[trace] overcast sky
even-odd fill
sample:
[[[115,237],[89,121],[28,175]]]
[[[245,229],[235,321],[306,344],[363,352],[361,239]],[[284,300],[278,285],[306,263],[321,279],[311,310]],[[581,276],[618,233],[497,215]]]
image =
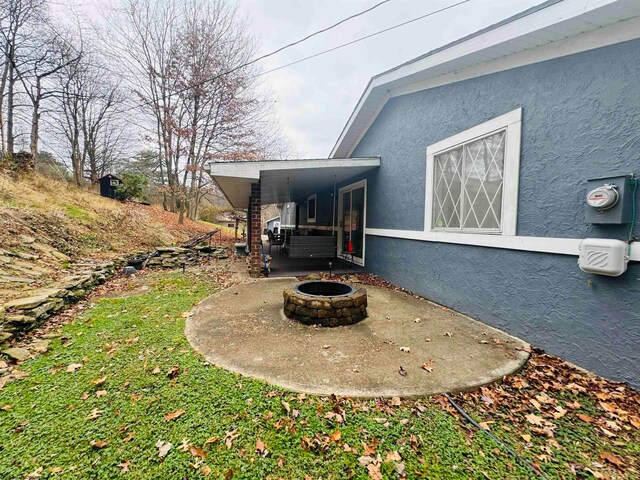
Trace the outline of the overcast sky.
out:
[[[276,112],[289,145],[291,156],[299,158],[327,158],[339,135],[371,77],[397,65],[499,21],[542,2],[544,0],[471,0],[466,3],[394,30],[284,69],[262,76],[262,87],[273,94]],[[261,55],[267,53],[374,5],[381,0],[227,0],[238,6],[240,13],[251,24],[251,32],[259,41]],[[378,8],[338,27],[264,60],[258,63],[263,72],[457,3],[461,0],[392,0]],[[99,17],[109,16],[109,5],[118,5],[119,0],[52,0],[54,10],[69,8],[79,13],[91,22],[102,23]]]
[[[392,31],[267,75],[263,77],[264,85],[277,95],[276,110],[294,154],[304,157],[327,157],[370,78],[374,75],[542,2],[542,0],[472,0],[467,3]],[[239,9],[250,19],[253,33],[261,39],[262,52],[268,52],[375,4],[379,0],[238,0]],[[394,0],[337,28],[260,62],[265,71],[430,12],[456,3],[460,0]]]

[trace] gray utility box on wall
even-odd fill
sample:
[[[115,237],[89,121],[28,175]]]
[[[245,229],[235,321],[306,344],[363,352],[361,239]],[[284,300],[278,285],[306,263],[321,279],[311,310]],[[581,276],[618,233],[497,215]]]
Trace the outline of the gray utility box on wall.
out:
[[[590,194],[601,187],[609,188],[614,188],[617,193],[617,200],[613,206],[603,209],[591,206],[588,202],[586,206],[587,210],[586,215],[587,222],[594,224],[623,224],[630,223],[632,214],[633,186],[630,174],[624,176],[606,177],[595,179],[587,180],[587,202]]]

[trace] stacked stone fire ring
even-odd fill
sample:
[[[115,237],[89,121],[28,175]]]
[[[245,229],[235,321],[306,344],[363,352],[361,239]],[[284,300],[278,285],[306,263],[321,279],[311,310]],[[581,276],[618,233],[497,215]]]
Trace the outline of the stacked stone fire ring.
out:
[[[325,327],[332,327],[350,325],[357,323],[367,317],[367,296],[366,289],[362,287],[357,288],[347,283],[331,281],[305,281],[297,284],[283,292],[284,302],[284,312],[287,317],[308,325],[319,325]]]

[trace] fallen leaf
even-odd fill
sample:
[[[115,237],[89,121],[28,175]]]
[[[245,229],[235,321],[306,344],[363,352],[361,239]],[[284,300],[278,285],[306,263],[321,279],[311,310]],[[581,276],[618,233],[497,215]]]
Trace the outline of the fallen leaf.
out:
[[[105,390],[100,390],[96,392],[96,397],[99,398],[103,396],[105,396],[109,393]]]
[[[258,453],[262,454],[265,452],[266,448],[266,446],[262,441],[258,439],[256,442],[256,448],[255,448]]]
[[[66,370],[68,373],[72,373],[82,368],[84,366],[81,364],[73,363],[68,365]]]
[[[168,454],[170,450],[173,446],[170,442],[165,442],[161,440],[159,440],[155,445],[159,450],[158,454],[160,458],[163,458]]]
[[[131,464],[129,460],[125,460],[124,462],[117,465],[118,467],[122,469],[122,473],[128,472],[130,471],[129,468]]]
[[[188,311],[190,312],[182,312],[181,315],[182,318],[188,318],[194,315],[194,312],[192,311]]]
[[[285,401],[282,401],[282,404],[288,415],[290,413],[291,409],[289,403]]]
[[[180,369],[179,366],[175,365],[174,364],[167,374],[168,377],[172,379],[177,377],[180,373]]]
[[[201,459],[207,458],[208,454],[201,449],[193,445],[189,445],[189,451],[191,455],[195,457],[196,456],[203,458]]]
[[[640,429],[640,417],[633,416],[629,416],[629,423],[635,427],[635,428]]]
[[[109,441],[107,440],[98,441],[92,440],[91,442],[90,440],[90,445],[95,448],[100,449],[106,447],[109,443]]]
[[[450,332],[446,332],[442,335],[447,337],[451,337],[454,335]]]
[[[401,376],[406,376],[407,374],[406,370],[401,366],[400,365],[398,372]]]
[[[400,397],[394,396],[393,398],[392,396],[391,402],[390,402],[392,406],[401,406],[401,401]]]
[[[62,467],[51,467],[49,470],[50,472],[55,474],[60,473],[64,470],[63,469]]]
[[[143,396],[143,394],[131,393],[130,397],[131,401],[136,402],[138,402]]]
[[[236,433],[238,431],[236,430],[232,430],[230,431],[226,431],[225,442],[227,449],[231,449],[233,444],[233,441],[240,435]]]
[[[410,353],[410,347],[400,347],[400,351],[406,353]]]
[[[391,451],[393,452],[388,452],[386,457],[384,461],[385,462],[399,461],[402,459],[401,458],[400,454],[396,451]]]
[[[479,424],[483,429],[487,430],[491,430],[490,425],[491,423],[495,423],[492,421],[486,421],[482,422],[479,422]]]
[[[152,370],[152,374],[156,375],[160,373],[161,371],[159,367],[155,367],[153,371]]]
[[[533,414],[529,414],[524,418],[530,423],[534,425],[540,426],[543,425],[543,418],[537,415]]]
[[[102,412],[98,409],[96,408],[91,411],[91,413],[86,418],[89,420],[94,420],[100,417]]]
[[[599,404],[605,411],[612,413],[616,413],[618,410],[615,404],[607,402],[600,401]]]
[[[102,377],[94,380],[93,379],[91,383],[97,386],[104,384],[107,379],[107,376]]]
[[[432,372],[433,370],[433,361],[431,360],[426,360],[421,366],[422,369],[428,372]]]
[[[330,345],[324,345],[323,344],[322,349],[328,349],[332,346]]]
[[[601,459],[614,465],[619,468],[620,468],[624,467],[624,463],[619,457],[612,453],[608,452],[603,452],[599,455]]]
[[[341,438],[341,432],[338,430],[337,430],[329,436],[329,439],[333,442],[338,442]]]
[[[0,408],[0,410],[7,411],[12,409],[12,406],[9,404],[8,404],[4,405],[4,406]]]
[[[200,473],[201,471],[202,475],[207,476],[211,474],[212,473],[212,469],[209,466],[205,465],[200,469]]]
[[[34,472],[25,475],[25,479],[28,479],[39,478],[43,475],[40,474],[43,472],[44,468],[42,467],[38,467]]]
[[[522,434],[521,436],[527,443],[531,442],[531,435],[527,434]]]
[[[419,323],[421,320],[420,318],[416,318],[412,321],[415,323]]]
[[[122,440],[123,443],[127,443],[133,439],[135,435],[135,432],[131,432],[129,435]]]
[[[376,463],[372,463],[366,466],[367,469],[369,477],[373,480],[382,480],[383,478],[380,469],[380,465]]]
[[[578,418],[585,422],[592,423],[594,423],[596,420],[594,418],[584,414],[577,414]]]
[[[179,409],[175,411],[167,413],[164,417],[165,421],[172,421],[178,418],[183,415],[187,411],[183,409]]]

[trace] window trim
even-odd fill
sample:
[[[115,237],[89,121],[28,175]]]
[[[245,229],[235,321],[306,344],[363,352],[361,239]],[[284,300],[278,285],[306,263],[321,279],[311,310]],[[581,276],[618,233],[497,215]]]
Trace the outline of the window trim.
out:
[[[516,236],[518,194],[519,184],[522,108],[516,109],[440,141],[427,147],[426,152],[426,178],[424,228],[424,232],[437,232],[449,236],[456,237],[470,235],[495,235]],[[480,229],[472,230],[458,230],[432,229],[434,172],[435,165],[434,156],[477,139],[496,133],[502,130],[506,130],[504,167],[503,168],[503,184],[501,230],[484,231]]]
[[[307,197],[307,223],[311,223],[315,224],[316,222],[317,210],[317,196],[318,195],[314,194]],[[310,217],[309,212],[309,208],[310,200],[314,200],[314,208],[313,217]]]

